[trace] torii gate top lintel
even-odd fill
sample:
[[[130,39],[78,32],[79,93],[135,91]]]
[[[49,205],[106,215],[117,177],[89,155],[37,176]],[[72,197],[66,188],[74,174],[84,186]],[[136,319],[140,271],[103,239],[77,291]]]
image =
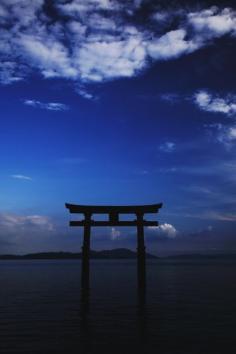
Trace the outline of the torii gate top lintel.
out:
[[[88,205],[79,205],[66,203],[65,205],[67,209],[69,209],[70,213],[77,214],[84,214],[85,219],[80,221],[71,221],[69,226],[84,226],[87,222],[92,226],[137,226],[138,223],[142,223],[144,227],[145,226],[158,226],[158,221],[147,221],[143,219],[144,214],[149,213],[158,213],[158,210],[162,207],[162,203],[157,204],[145,205],[116,206],[98,205],[94,206]],[[95,221],[90,218],[94,214],[109,214],[109,221]],[[125,221],[119,220],[119,214],[134,214],[137,216],[137,220],[131,221]]]
[[[89,212],[97,214],[101,214],[115,212],[125,214],[129,213],[133,213],[135,214],[140,212],[145,213],[157,213],[160,208],[162,207],[162,203],[157,204],[143,205],[131,205],[125,206],[119,205],[115,206],[103,205],[94,205],[96,206],[88,205],[82,205],[72,204],[66,203],[65,206],[69,209],[70,213],[85,213]]]
[[[70,221],[70,226],[83,226],[84,232],[82,250],[82,266],[81,270],[82,272],[81,281],[82,289],[85,289],[87,295],[89,287],[89,268],[90,246],[90,241],[91,227],[96,226],[135,226],[137,229],[137,260],[138,280],[141,297],[141,299],[145,300],[145,257],[146,259],[144,236],[144,226],[158,226],[158,221],[146,221],[144,218],[144,214],[149,213],[157,213],[162,206],[162,203],[149,205],[109,206],[104,206],[79,205],[66,203],[65,206],[72,214],[84,214],[84,220],[74,221]],[[110,219],[102,221],[92,219],[92,214],[107,214]],[[120,220],[119,218],[120,214],[132,214],[136,215],[136,220]]]

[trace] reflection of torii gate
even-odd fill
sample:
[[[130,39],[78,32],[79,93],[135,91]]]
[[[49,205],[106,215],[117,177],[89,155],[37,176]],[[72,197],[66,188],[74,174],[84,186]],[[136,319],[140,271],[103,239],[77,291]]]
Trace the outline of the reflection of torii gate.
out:
[[[145,254],[144,231],[144,226],[158,226],[158,221],[148,221],[144,220],[144,214],[149,213],[157,213],[162,204],[143,205],[133,206],[90,206],[69,204],[67,203],[64,205],[69,209],[70,213],[80,214],[84,214],[84,219],[80,221],[70,221],[70,226],[84,226],[84,234],[82,250],[82,286],[87,286],[89,279],[89,262],[91,226],[137,226],[137,260],[139,280],[145,281]],[[108,214],[110,220],[104,221],[96,221],[92,219],[92,214]],[[136,219],[132,221],[123,221],[119,219],[120,214],[136,214]]]

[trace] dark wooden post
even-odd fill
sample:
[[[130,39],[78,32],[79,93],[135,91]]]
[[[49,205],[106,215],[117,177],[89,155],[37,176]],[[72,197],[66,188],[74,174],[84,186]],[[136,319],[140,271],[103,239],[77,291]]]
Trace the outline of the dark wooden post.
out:
[[[82,289],[83,289],[85,293],[90,290],[89,289],[89,270],[90,244],[91,222],[91,213],[85,213],[84,226],[84,234],[82,250],[82,267],[81,272],[82,270],[81,277],[81,281]]]
[[[97,226],[101,227],[108,226],[137,226],[137,262],[138,284],[138,295],[140,304],[145,304],[146,274],[146,257],[144,237],[144,226],[159,226],[157,221],[144,220],[144,214],[149,213],[157,213],[162,206],[162,203],[147,205],[120,206],[122,205],[116,206],[103,205],[98,206],[90,205],[79,205],[66,203],[65,206],[69,209],[70,213],[77,214],[84,214],[84,220],[80,220],[70,221],[70,226],[77,227],[84,227],[84,234],[82,250],[82,268],[81,266],[82,273],[81,278],[82,302],[87,302],[89,295],[89,268],[90,246],[90,238],[91,226]],[[92,220],[91,218],[93,214],[109,214],[109,220]],[[136,214],[136,220],[119,220],[120,214]]]
[[[146,277],[146,254],[145,250],[144,233],[144,224],[143,213],[138,213],[137,216],[137,265],[139,296],[139,300],[141,303],[145,302],[145,297]]]

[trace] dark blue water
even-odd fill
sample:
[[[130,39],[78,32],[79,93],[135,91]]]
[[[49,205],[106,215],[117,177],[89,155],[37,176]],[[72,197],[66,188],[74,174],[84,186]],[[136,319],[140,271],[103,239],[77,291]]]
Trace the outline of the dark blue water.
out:
[[[132,353],[189,354],[236,354],[236,262],[224,261],[149,261],[147,265],[147,284],[146,305],[139,306],[136,279],[136,262],[124,260],[91,261],[91,289],[88,303],[81,301],[80,274],[81,262],[72,260],[63,261],[0,261],[0,350],[1,354],[10,353],[52,353],[117,353],[121,354]]]

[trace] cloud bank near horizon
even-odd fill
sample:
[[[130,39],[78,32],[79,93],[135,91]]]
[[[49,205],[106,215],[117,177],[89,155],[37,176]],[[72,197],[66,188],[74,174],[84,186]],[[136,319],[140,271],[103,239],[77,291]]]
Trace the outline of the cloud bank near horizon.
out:
[[[67,2],[61,0],[49,2],[42,0],[36,0],[32,2],[25,0],[2,0],[0,7],[0,28],[1,33],[0,54],[2,65],[0,72],[0,80],[2,84],[10,84],[25,79],[35,72],[46,79],[59,78],[73,81],[77,86],[77,91],[87,83],[95,83],[122,78],[134,77],[147,68],[154,62],[166,60],[172,60],[191,53],[210,44],[217,39],[227,35],[232,38],[236,38],[236,12],[230,8],[213,7],[196,11],[183,10],[179,11],[158,11],[154,8],[150,7],[145,23],[139,23],[137,13],[142,6],[142,1],[131,1],[124,3],[114,0],[75,0]]]

